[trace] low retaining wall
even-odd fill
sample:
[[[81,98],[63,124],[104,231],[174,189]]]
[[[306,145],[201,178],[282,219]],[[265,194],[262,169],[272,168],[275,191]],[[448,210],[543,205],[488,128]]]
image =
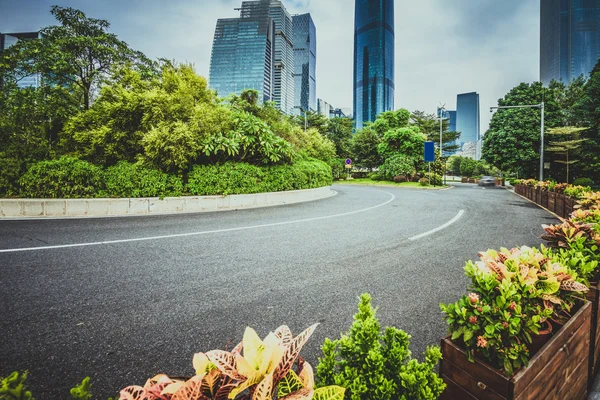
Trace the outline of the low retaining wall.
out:
[[[160,214],[230,210],[282,205],[317,200],[331,196],[335,193],[329,186],[315,189],[242,195],[218,196],[199,196],[158,198],[104,199],[0,199],[0,218],[37,217],[90,217]]]
[[[562,218],[569,218],[572,212],[575,210],[576,200],[563,194],[545,191],[539,188],[523,185],[515,185],[515,193],[523,196],[535,203],[549,210]]]

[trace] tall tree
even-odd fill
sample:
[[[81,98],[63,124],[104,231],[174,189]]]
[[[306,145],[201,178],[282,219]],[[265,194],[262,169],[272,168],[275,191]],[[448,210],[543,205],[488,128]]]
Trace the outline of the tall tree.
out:
[[[336,117],[328,120],[326,127],[326,137],[330,139],[335,144],[337,157],[346,158],[351,155],[351,146],[353,127],[354,124],[352,119],[346,118]]]
[[[502,109],[497,111],[492,118],[489,129],[484,137],[483,150],[483,156],[484,160],[503,171],[519,172],[521,176],[535,177],[539,173],[540,123],[540,110],[535,108],[525,108],[523,109]],[[545,127],[550,128],[563,125],[563,114],[555,93],[560,88],[545,88],[539,81],[531,84],[522,83],[514,88],[497,102],[499,106],[535,105],[545,101]]]
[[[378,151],[378,146],[381,142],[381,139],[377,133],[370,127],[365,127],[362,129],[357,131],[354,135],[352,141],[352,150],[354,162],[361,167],[369,168],[370,170],[382,164],[383,160]]]
[[[50,11],[60,24],[41,29],[41,39],[19,42],[9,50],[14,71],[24,71],[29,74],[40,73],[46,83],[67,87],[73,85],[79,88],[82,107],[87,110],[90,106],[93,96],[97,91],[102,80],[108,77],[111,69],[118,65],[131,64],[136,66],[145,73],[150,74],[155,73],[155,66],[141,53],[133,50],[124,42],[118,39],[116,35],[108,32],[110,25],[106,20],[88,18],[82,11],[68,7],[52,6]]]
[[[547,133],[550,139],[547,147],[544,151],[551,153],[555,153],[561,156],[561,158],[556,158],[552,161],[566,166],[566,178],[565,182],[569,183],[569,178],[570,166],[579,162],[580,160],[576,157],[576,153],[587,139],[580,139],[580,132],[586,130],[586,128],[564,127],[550,128]]]
[[[411,114],[411,124],[418,127],[421,133],[425,134],[428,141],[432,141],[438,144],[440,140],[440,123],[438,118],[434,114],[430,114],[417,110]],[[455,144],[461,133],[449,131],[449,119],[442,119],[442,144],[444,155],[447,155],[458,150],[459,146]]]

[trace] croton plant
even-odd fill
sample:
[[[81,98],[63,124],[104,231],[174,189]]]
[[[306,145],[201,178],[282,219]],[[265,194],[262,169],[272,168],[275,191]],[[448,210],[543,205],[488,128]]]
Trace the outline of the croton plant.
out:
[[[225,400],[229,399],[244,400],[343,400],[345,389],[338,386],[315,387],[312,367],[299,356],[300,351],[315,329],[317,325],[313,325],[294,338],[289,328],[283,325],[262,340],[253,329],[247,328],[242,341],[231,352],[218,350],[195,354],[193,360],[195,375],[188,380],[172,379],[165,375],[158,375],[148,380],[144,386],[131,386],[121,390],[120,400]]]
[[[516,369],[527,364],[531,354],[528,346],[532,341],[532,335],[537,335],[545,322],[549,318],[560,320],[568,319],[571,309],[577,298],[582,298],[582,293],[587,291],[588,287],[579,281],[577,273],[551,259],[535,248],[523,247],[510,250],[504,249],[500,251],[490,250],[480,254],[480,262],[468,262],[465,268],[466,275],[471,279],[470,293],[453,304],[441,304],[452,339],[463,345],[470,360],[477,356],[484,359],[496,368],[502,368],[507,376],[511,376]]]

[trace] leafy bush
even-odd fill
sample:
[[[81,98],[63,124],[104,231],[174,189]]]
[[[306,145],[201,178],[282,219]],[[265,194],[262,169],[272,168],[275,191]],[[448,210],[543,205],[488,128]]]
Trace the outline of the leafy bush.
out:
[[[316,188],[331,185],[332,181],[331,167],[323,162],[312,159],[307,159],[288,165],[279,165],[267,167],[256,166],[244,163],[230,163],[210,165],[195,166],[189,175],[186,191],[194,195],[225,195],[283,191]]]
[[[278,399],[331,400],[342,400],[346,389],[338,386],[331,386],[315,389],[313,368],[299,356],[300,351],[314,331],[317,325],[313,325],[294,338],[289,328],[283,325],[262,340],[253,329],[247,327],[242,341],[231,352],[218,350],[195,354],[193,360],[195,376],[185,381],[177,378],[172,379],[162,373],[148,380],[144,386],[130,386],[120,391],[120,399],[127,400],[135,399],[160,400],[200,400],[246,399],[267,400]]]
[[[419,181],[420,186],[429,186],[429,179],[424,177],[425,178],[420,178]]]
[[[395,154],[385,160],[383,164],[379,168],[379,173],[387,180],[392,181],[395,176],[402,175],[408,175],[413,173],[415,169],[414,166],[414,160],[409,157],[402,154]]]
[[[594,186],[595,182],[591,179],[586,177],[581,177],[583,178],[578,178],[573,181],[573,185],[578,186]]]
[[[570,185],[572,186],[567,186],[564,190],[564,194],[570,197],[577,199],[583,198],[585,194],[591,192],[591,188],[587,186],[586,187],[582,186],[574,186]]]
[[[57,160],[45,161],[39,162],[30,167],[28,171],[20,178],[21,195],[25,197],[48,198],[69,198],[96,197],[99,192],[105,188],[104,174],[103,170],[99,167],[84,161],[75,158],[67,157],[63,157]]]
[[[427,178],[431,184],[438,186],[441,186],[443,183],[443,179],[441,175],[435,174],[433,173],[429,174],[430,173],[426,174]]]
[[[437,399],[444,389],[446,384],[432,371],[441,357],[441,352],[437,346],[428,347],[425,353],[425,363],[420,363],[411,357],[409,346],[410,335],[396,328],[387,327],[383,333],[376,317],[376,311],[371,305],[371,296],[364,293],[360,298],[357,314],[349,332],[336,340],[326,339],[322,347],[323,355],[317,367],[317,386],[328,385],[338,385],[346,388],[345,399],[376,400],[407,399],[417,399],[422,400]]]
[[[167,174],[161,171],[145,167],[139,164],[133,164],[123,161],[114,166],[107,169],[105,174],[106,188],[106,196],[111,197],[130,198],[180,196],[183,189],[183,184],[180,178],[176,176]]]
[[[379,181],[384,180],[383,176],[378,172],[373,172],[368,174],[368,178],[375,181]]]
[[[5,400],[34,400],[31,392],[27,390],[25,383],[28,375],[27,371],[20,373],[16,371],[5,378],[0,378],[0,399]],[[80,384],[70,390],[70,395],[73,400],[89,400],[92,398],[90,378],[86,377]]]

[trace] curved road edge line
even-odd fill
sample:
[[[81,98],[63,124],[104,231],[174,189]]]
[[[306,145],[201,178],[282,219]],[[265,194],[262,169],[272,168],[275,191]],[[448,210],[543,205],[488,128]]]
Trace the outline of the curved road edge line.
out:
[[[9,253],[33,251],[84,247],[105,245],[158,240],[206,235],[216,233],[222,233],[286,225],[336,218],[347,216],[370,211],[387,205],[397,198],[394,194],[387,192],[381,192],[391,196],[390,199],[380,204],[370,207],[354,211],[343,213],[311,218],[273,223],[222,229],[206,231],[195,232],[167,235],[105,241],[60,245],[7,249],[0,249],[0,253]]]
[[[412,241],[413,241],[429,236],[446,228],[458,221],[464,214],[465,212],[464,210],[460,210],[458,214],[451,220],[444,224],[436,228],[418,235],[411,237],[407,240]]]

